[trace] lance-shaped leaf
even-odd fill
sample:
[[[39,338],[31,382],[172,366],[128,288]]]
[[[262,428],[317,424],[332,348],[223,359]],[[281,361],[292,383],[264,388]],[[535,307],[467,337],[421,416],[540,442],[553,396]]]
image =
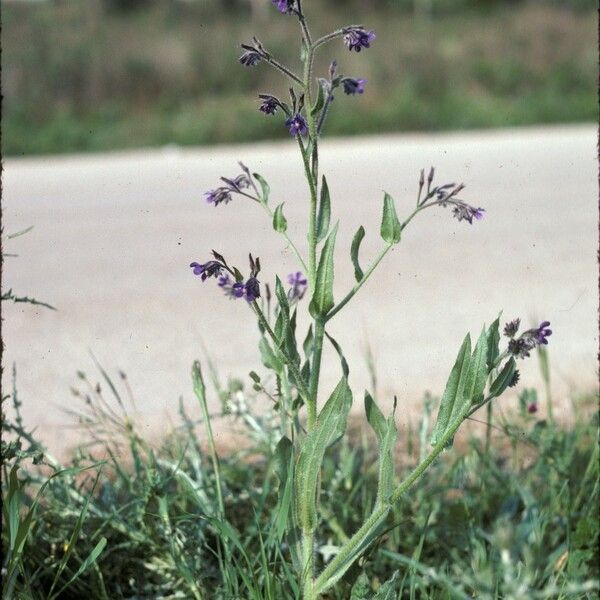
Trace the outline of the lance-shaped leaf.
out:
[[[349,374],[349,367],[342,350],[340,346],[337,341],[326,332],[324,333],[336,351],[340,359],[343,373],[343,375],[347,378]]]
[[[468,406],[483,400],[483,393],[485,386],[487,377],[489,373],[486,362],[488,350],[488,337],[486,329],[484,327],[478,339],[477,343],[470,360],[469,369],[465,383],[464,394],[465,404]],[[458,409],[456,413],[452,415],[451,420],[453,423],[465,407],[457,407]]]
[[[323,174],[320,196],[320,200],[317,221],[317,229],[316,233],[317,239],[317,243],[323,240],[327,234],[330,225],[331,209],[330,194],[327,182],[325,177]]]
[[[265,337],[262,337],[259,343],[259,348],[263,365],[279,374],[281,374],[283,370],[283,361],[279,351],[273,350]]]
[[[397,216],[393,198],[386,192],[384,196],[384,202],[381,229],[381,236],[388,244],[395,244],[399,242],[401,237],[401,224]]]
[[[280,541],[287,530],[293,492],[293,449],[292,442],[284,435],[277,444],[274,455],[274,464],[275,472],[279,481],[279,493],[278,506],[275,512],[275,517],[274,530],[278,540]]]
[[[273,226],[274,230],[281,233],[285,233],[287,230],[287,220],[283,213],[283,207],[284,203],[280,203],[275,210],[273,216]]]
[[[295,485],[296,507],[300,525],[304,531],[314,531],[317,524],[316,504],[317,484],[322,463],[326,449],[345,433],[347,417],[352,403],[352,394],[346,379],[342,378],[318,415],[315,425],[308,433],[302,443],[295,469]]]
[[[268,202],[270,191],[270,186],[266,181],[261,175],[257,173],[253,173],[253,177],[258,181],[261,188],[261,195],[260,200],[265,206]]]
[[[494,364],[499,355],[499,344],[500,340],[499,321],[500,317],[497,317],[491,325],[488,331],[488,339],[487,362],[488,373],[492,370]]]
[[[467,375],[469,369],[471,350],[471,343],[470,336],[468,333],[462,344],[446,385],[444,393],[441,400],[437,418],[432,434],[431,444],[436,445],[452,423],[451,418],[457,411],[454,406],[464,406],[464,388]]]
[[[394,489],[394,468],[393,453],[397,435],[396,423],[394,415],[395,411],[386,419],[368,392],[365,392],[365,397],[364,401],[367,420],[373,429],[378,439],[379,451],[379,468],[378,487],[375,508],[376,509],[383,505]]]
[[[506,389],[510,384],[516,370],[516,361],[512,356],[506,363],[499,374],[492,383],[489,390],[489,396],[492,398],[499,397]]]
[[[359,263],[359,251],[361,243],[365,236],[365,228],[361,225],[354,236],[351,246],[351,259],[354,267],[355,279],[359,282],[361,281],[364,275]]]
[[[325,103],[325,99],[326,95],[325,86],[328,85],[328,81],[323,79],[319,79],[318,84],[318,94],[315,103],[311,109],[311,115],[317,115],[322,109]]]
[[[333,291],[334,271],[334,251],[337,232],[338,228],[337,222],[333,229],[328,236],[321,252],[317,273],[314,293],[309,306],[310,313],[313,317],[324,316],[334,305]]]

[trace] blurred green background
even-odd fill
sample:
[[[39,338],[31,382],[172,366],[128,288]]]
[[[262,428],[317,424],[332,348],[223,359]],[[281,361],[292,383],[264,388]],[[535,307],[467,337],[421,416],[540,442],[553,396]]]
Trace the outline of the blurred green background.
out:
[[[298,27],[294,18],[280,15],[268,0],[43,0],[35,2],[2,0],[2,88],[3,94],[2,145],[5,155],[92,151],[170,144],[195,145],[278,138],[288,135],[279,117],[267,117],[258,111],[257,92],[285,95],[288,85],[264,64],[248,69],[238,64],[239,44],[256,34],[276,57],[291,65],[298,65]],[[363,23],[378,34],[371,50],[350,54],[339,40],[323,48],[317,72],[324,72],[332,57],[337,59],[342,73],[368,78],[367,91],[359,98],[338,93],[326,130],[337,135],[399,131],[422,131],[597,120],[597,21],[595,0],[306,0],[304,9],[317,36],[348,23]]]

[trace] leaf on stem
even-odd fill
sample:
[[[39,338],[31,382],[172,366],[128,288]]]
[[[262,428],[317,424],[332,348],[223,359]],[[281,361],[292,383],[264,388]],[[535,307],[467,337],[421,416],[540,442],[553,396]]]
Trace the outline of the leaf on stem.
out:
[[[347,417],[352,403],[352,393],[348,385],[346,378],[342,378],[318,415],[315,425],[308,433],[302,444],[296,465],[295,474],[296,509],[300,525],[304,531],[314,531],[317,524],[316,499],[319,475],[326,449],[341,437],[345,433]]]
[[[351,246],[351,258],[354,268],[355,278],[357,282],[361,281],[364,275],[359,263],[359,258],[358,258],[360,246],[365,236],[365,228],[361,225],[354,236]]]
[[[347,378],[349,374],[349,367],[342,350],[340,346],[337,341],[326,332],[324,333],[336,351],[340,359],[343,373],[343,375]]]
[[[260,200],[262,204],[267,205],[269,197],[270,191],[270,186],[266,181],[261,175],[257,173],[253,173],[253,177],[258,181],[261,188],[261,195]]]
[[[273,226],[274,230],[280,233],[285,233],[287,230],[287,220],[283,214],[283,207],[284,203],[280,203],[275,210],[273,216]]]
[[[507,388],[510,384],[516,370],[516,362],[513,356],[506,363],[500,373],[492,383],[489,390],[489,394],[490,398],[499,397]]]
[[[437,418],[432,434],[431,444],[436,445],[443,436],[452,422],[451,418],[457,411],[455,406],[463,406],[464,402],[464,388],[467,375],[469,369],[471,350],[471,342],[470,335],[467,334],[462,344],[448,380],[441,400]]]
[[[388,244],[395,244],[399,242],[401,237],[401,224],[397,216],[393,198],[386,192],[384,196],[384,202],[381,229],[381,236]]]
[[[334,251],[337,232],[338,228],[337,222],[328,237],[321,252],[316,278],[314,293],[309,306],[310,315],[314,317],[324,316],[334,305],[333,291],[334,271]]]
[[[323,240],[327,234],[329,228],[331,212],[330,199],[330,195],[328,185],[324,175],[322,179],[319,208],[317,220],[317,229],[316,233],[317,239],[317,243]]]
[[[397,436],[397,432],[395,420],[395,404],[393,413],[386,419],[369,393],[365,391],[365,397],[364,401],[367,420],[373,429],[377,437],[379,446],[379,471],[377,497],[375,507],[376,509],[383,505],[392,493],[394,488],[394,463],[393,458],[394,448]]]

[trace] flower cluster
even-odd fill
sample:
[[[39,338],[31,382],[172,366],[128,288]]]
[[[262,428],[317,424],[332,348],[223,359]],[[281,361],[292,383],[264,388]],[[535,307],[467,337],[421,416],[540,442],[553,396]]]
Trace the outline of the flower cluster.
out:
[[[209,204],[213,204],[215,207],[222,203],[228,204],[232,199],[232,193],[236,193],[250,198],[254,200],[258,200],[259,193],[253,180],[249,170],[241,161],[239,164],[243,172],[232,179],[221,176],[221,181],[226,184],[204,193],[204,197]],[[256,195],[244,190],[249,190],[251,187]]]
[[[344,41],[349,50],[359,52],[364,48],[369,48],[371,43],[376,37],[374,32],[365,30],[363,26],[350,26],[343,29]]]
[[[515,337],[518,331],[520,324],[520,320],[516,319],[506,324],[504,328],[504,335],[509,337],[508,350],[511,355],[520,358],[525,358],[529,356],[531,351],[538,346],[548,344],[548,338],[552,333],[549,321],[544,321],[536,328],[529,329],[522,333],[519,337]]]
[[[232,299],[235,299],[245,297],[247,301],[251,303],[260,297],[260,287],[258,279],[255,277],[250,277],[246,282],[240,281],[234,281],[227,273],[218,277],[218,286],[222,288],[226,296]]]
[[[202,264],[193,261],[190,266],[193,270],[194,275],[200,276],[201,280],[204,281],[211,277],[217,278],[218,284],[229,298],[235,299],[244,297],[249,303],[253,302],[261,296],[260,291],[260,283],[257,277],[260,270],[260,259],[254,259],[250,254],[250,264],[251,270],[250,277],[245,281],[239,270],[228,265],[223,256],[214,251],[213,252],[214,259]]]
[[[459,221],[467,221],[470,225],[475,220],[482,220],[485,211],[482,207],[477,208],[458,198],[458,194],[465,188],[464,184],[449,183],[431,188],[434,176],[434,169],[432,166],[426,181],[425,179],[424,170],[421,170],[419,185],[419,197],[417,205],[419,209],[425,206],[438,205],[443,207],[452,206],[452,215]],[[427,187],[424,199],[421,202],[421,194],[426,182],[427,180]]]

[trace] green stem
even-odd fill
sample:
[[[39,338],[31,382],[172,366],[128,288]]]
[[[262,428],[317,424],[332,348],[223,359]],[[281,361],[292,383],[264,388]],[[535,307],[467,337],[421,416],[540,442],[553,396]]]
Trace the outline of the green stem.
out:
[[[352,289],[326,316],[326,321],[328,321],[344,307],[361,288],[391,248],[392,248],[393,244],[389,244],[381,250],[367,270],[360,281],[356,283]]]
[[[207,432],[210,453],[215,477],[217,496],[219,508],[219,515],[222,519],[225,513],[218,456],[216,450],[209,412],[207,405],[204,380],[202,376],[200,364],[196,362],[193,367],[194,375],[194,392],[198,399],[200,404],[203,418]]]
[[[321,319],[315,319],[315,327],[313,345],[313,350],[309,386],[309,393],[313,403],[309,408],[308,421],[308,427],[310,430],[316,421],[317,413],[317,402],[322,352],[325,330],[325,322]]]
[[[300,264],[305,273],[308,269],[302,256],[294,243],[286,232],[280,232],[281,234],[287,242],[289,246],[292,250]],[[273,211],[269,207],[269,206],[261,202],[261,205],[270,217],[272,221],[273,218]]]
[[[251,305],[261,324],[266,331],[278,350],[279,350],[284,358],[289,370],[293,375],[296,382],[296,386],[300,394],[307,405],[310,403],[310,394],[298,369],[294,362],[279,345],[279,341],[273,331],[256,301],[253,301]]]
[[[349,542],[343,545],[339,552],[317,578],[314,587],[314,591],[317,595],[323,593],[330,586],[326,584],[330,578],[334,576],[372,528],[376,526],[385,516],[393,506],[401,497],[423,474],[427,469],[444,450],[447,444],[451,440],[462,423],[466,415],[466,410],[456,422],[442,437],[430,453],[395,490],[386,502],[376,509],[356,533],[350,538]]]

